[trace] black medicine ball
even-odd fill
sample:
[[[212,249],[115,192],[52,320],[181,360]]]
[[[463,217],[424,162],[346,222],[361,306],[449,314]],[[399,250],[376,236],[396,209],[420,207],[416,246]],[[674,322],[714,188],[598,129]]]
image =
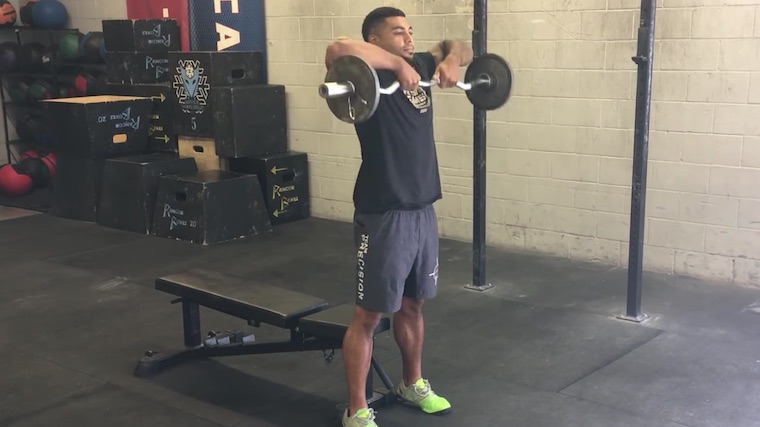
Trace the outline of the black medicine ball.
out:
[[[50,170],[47,165],[42,159],[35,157],[28,157],[18,163],[17,169],[20,174],[27,175],[32,179],[35,188],[41,188],[47,186],[50,181]]]
[[[45,51],[45,46],[37,42],[25,43],[20,47],[17,55],[18,67],[20,70],[32,72],[44,72],[45,70],[43,60],[43,55]]]

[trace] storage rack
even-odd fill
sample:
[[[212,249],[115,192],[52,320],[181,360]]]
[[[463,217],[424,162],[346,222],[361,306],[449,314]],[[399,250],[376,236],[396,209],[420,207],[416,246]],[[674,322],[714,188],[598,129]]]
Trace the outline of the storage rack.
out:
[[[9,129],[8,110],[15,110],[20,113],[25,112],[42,111],[40,105],[19,105],[6,98],[6,81],[10,78],[21,78],[25,77],[49,79],[55,87],[59,84],[61,75],[75,75],[83,70],[89,69],[98,70],[105,72],[105,64],[67,62],[61,61],[53,65],[49,71],[33,73],[18,71],[7,73],[0,73],[0,103],[2,103],[2,112],[4,127],[5,146],[8,163],[12,163],[19,160],[16,154],[20,154],[24,149],[35,148],[52,148],[35,141],[24,140],[19,138],[11,139]],[[49,29],[15,26],[13,27],[0,27],[0,36],[10,33],[15,33],[16,42],[20,47],[24,42],[22,34],[30,34],[29,42],[47,43],[48,46],[58,42],[63,35],[72,33],[80,34],[79,28]],[[47,32],[47,37],[45,41],[40,40]],[[12,41],[3,37],[0,42]],[[12,147],[17,147],[17,153],[13,152]],[[17,126],[14,121],[13,126]]]

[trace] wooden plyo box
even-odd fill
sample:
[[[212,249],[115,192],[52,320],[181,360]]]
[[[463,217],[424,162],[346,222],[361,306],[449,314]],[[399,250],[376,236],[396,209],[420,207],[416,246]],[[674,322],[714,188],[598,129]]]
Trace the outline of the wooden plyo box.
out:
[[[179,135],[178,139],[179,157],[191,157],[195,159],[199,171],[208,171],[215,170],[228,171],[228,160],[217,155],[216,150],[216,144],[214,138],[207,138]]]

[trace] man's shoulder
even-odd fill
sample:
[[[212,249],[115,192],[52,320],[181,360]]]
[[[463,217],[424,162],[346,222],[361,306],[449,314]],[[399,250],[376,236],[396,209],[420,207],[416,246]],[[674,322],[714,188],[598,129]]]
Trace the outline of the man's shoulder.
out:
[[[421,52],[415,52],[413,55],[413,60],[416,61],[420,61],[427,64],[427,63],[434,64],[435,64],[435,58],[432,52],[430,51],[423,51]]]
[[[394,83],[397,79],[397,76],[395,72],[391,70],[381,69],[377,69],[376,72],[381,87],[387,87]]]
[[[432,52],[428,51],[418,52],[413,55],[413,63],[418,70],[422,70],[431,76],[434,74],[436,66],[436,62]]]

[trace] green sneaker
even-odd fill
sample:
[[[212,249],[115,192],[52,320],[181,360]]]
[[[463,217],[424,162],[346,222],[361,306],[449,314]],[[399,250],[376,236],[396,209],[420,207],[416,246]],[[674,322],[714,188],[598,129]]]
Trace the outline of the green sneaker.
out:
[[[432,389],[427,379],[419,379],[416,383],[409,387],[405,387],[404,382],[400,381],[396,391],[397,398],[403,402],[421,408],[424,412],[430,414],[443,415],[451,412],[451,404],[444,398],[437,395]]]
[[[368,408],[362,408],[357,411],[352,417],[348,417],[348,409],[345,410],[343,415],[342,422],[342,427],[378,427],[378,425],[374,422],[375,418],[375,414],[374,409]]]

